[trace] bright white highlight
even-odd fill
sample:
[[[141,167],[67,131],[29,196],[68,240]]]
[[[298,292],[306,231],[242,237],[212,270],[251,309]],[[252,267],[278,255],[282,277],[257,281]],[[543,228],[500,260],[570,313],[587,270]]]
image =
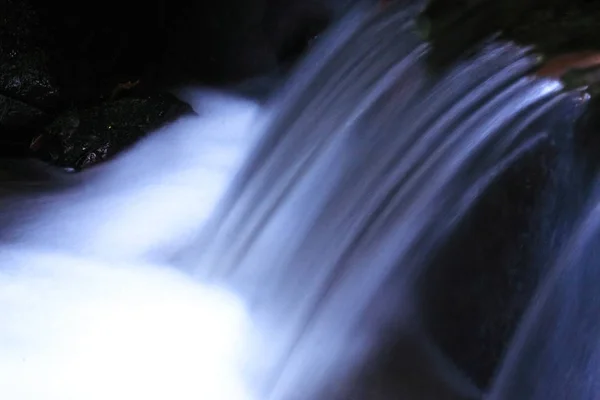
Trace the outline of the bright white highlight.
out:
[[[243,385],[241,373],[246,337],[250,327],[244,308],[233,296],[217,288],[202,287],[172,270],[149,265],[109,265],[53,253],[33,253],[30,249],[5,250],[0,255],[3,264],[12,266],[0,274],[0,392],[2,398],[17,400],[102,400],[148,399],[153,400],[251,400]]]

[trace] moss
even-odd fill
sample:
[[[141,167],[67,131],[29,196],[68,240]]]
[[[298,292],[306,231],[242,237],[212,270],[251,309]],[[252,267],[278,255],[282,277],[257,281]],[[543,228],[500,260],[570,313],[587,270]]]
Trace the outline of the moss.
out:
[[[582,50],[595,49],[600,49],[600,4],[580,1],[571,3],[566,6],[554,6],[546,8],[535,8],[517,23],[506,27],[504,34],[507,38],[526,44],[532,44],[544,54],[549,55]]]
[[[465,0],[455,3],[444,0],[432,0],[421,17],[430,26],[428,39],[432,41],[435,55],[431,58],[435,65],[444,64],[463,54],[465,49],[478,43],[497,32],[501,32],[503,38],[527,45],[531,45],[545,56],[574,51],[600,49],[600,3],[581,0],[575,0],[567,4],[563,1],[521,0],[508,0],[500,2],[489,0]]]

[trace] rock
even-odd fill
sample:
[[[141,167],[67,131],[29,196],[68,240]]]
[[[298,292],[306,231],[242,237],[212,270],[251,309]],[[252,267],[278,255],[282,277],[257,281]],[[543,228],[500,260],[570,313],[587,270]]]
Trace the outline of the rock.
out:
[[[101,105],[82,110],[69,110],[62,114],[46,127],[43,133],[34,140],[32,149],[38,157],[63,168],[72,168],[79,170],[103,161],[136,142],[141,137],[154,130],[163,124],[189,111],[189,106],[168,95],[155,95],[142,98],[126,98],[105,103]]]

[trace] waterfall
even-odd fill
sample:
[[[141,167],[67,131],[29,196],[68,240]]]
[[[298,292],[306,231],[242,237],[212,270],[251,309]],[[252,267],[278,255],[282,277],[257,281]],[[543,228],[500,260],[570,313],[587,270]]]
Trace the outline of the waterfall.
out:
[[[593,372],[597,369],[595,307],[595,247],[600,213],[586,191],[561,199],[571,185],[584,185],[570,133],[587,100],[580,92],[566,91],[560,82],[531,74],[540,60],[531,50],[493,38],[444,67],[431,67],[432,46],[420,36],[413,10],[391,5],[380,11],[354,11],[327,33],[265,105],[228,93],[191,89],[178,93],[196,112],[162,128],[111,161],[78,174],[61,173],[36,164],[2,163],[0,229],[0,397],[18,400],[111,399],[201,400],[477,399],[488,395],[490,399],[597,398]],[[506,290],[490,309],[481,305],[497,294],[496,282],[479,278],[513,273],[507,259],[483,255],[474,269],[460,264],[495,237],[473,229],[475,212],[488,204],[517,166],[537,159],[550,146],[558,149],[549,179],[543,180],[527,219],[534,239],[527,241],[527,255],[509,241],[498,245],[504,253],[520,253],[519,274],[532,277],[531,295]],[[521,320],[510,345],[497,344],[473,331],[500,306],[516,299],[522,304],[509,317]],[[468,324],[459,316],[467,307],[484,309]],[[493,355],[469,358],[475,347],[494,346]],[[495,369],[492,385],[485,373],[477,377],[477,369]],[[458,347],[447,337],[466,336]],[[445,298],[462,299],[456,304],[443,304]],[[510,235],[523,235],[520,224]],[[510,337],[515,329],[502,326]]]

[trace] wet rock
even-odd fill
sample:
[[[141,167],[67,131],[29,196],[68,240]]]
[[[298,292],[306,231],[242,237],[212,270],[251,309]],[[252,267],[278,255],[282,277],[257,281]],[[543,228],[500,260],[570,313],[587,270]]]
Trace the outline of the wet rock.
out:
[[[0,96],[0,129],[5,130],[9,130],[22,129],[32,125],[35,122],[45,117],[45,114],[40,110],[30,105],[15,99],[1,95]]]
[[[45,36],[45,31],[41,25],[37,14],[27,1],[15,0],[1,0],[0,5],[0,156],[16,157],[26,155],[29,143],[35,132],[44,126],[51,118],[50,114],[57,108],[60,101],[60,92],[49,73],[46,53],[39,45],[40,36]]]
[[[59,89],[55,84],[48,70],[48,60],[46,52],[39,45],[39,37],[45,34],[43,29],[40,25],[36,11],[26,1],[14,0],[3,0],[3,5],[0,11],[0,94],[24,102],[35,108],[46,109],[55,107],[59,99]]]
[[[37,128],[42,127],[48,116],[42,112],[42,111],[23,102],[4,96],[0,94],[0,157],[22,157],[27,155],[30,138],[31,138]]]
[[[52,79],[46,68],[45,54],[39,49],[29,49],[29,52],[23,53],[15,50],[8,54],[4,59],[0,58],[0,90],[3,94],[27,103],[36,108],[50,109],[55,107],[59,100],[59,89],[53,84]]]
[[[167,122],[187,112],[191,111],[188,106],[169,95],[156,95],[142,98],[126,98],[105,103],[101,105],[82,110],[70,110],[62,114],[48,126],[42,134],[35,138],[32,144],[32,149],[37,156],[58,166],[80,170],[105,160],[134,143],[142,137]]]

